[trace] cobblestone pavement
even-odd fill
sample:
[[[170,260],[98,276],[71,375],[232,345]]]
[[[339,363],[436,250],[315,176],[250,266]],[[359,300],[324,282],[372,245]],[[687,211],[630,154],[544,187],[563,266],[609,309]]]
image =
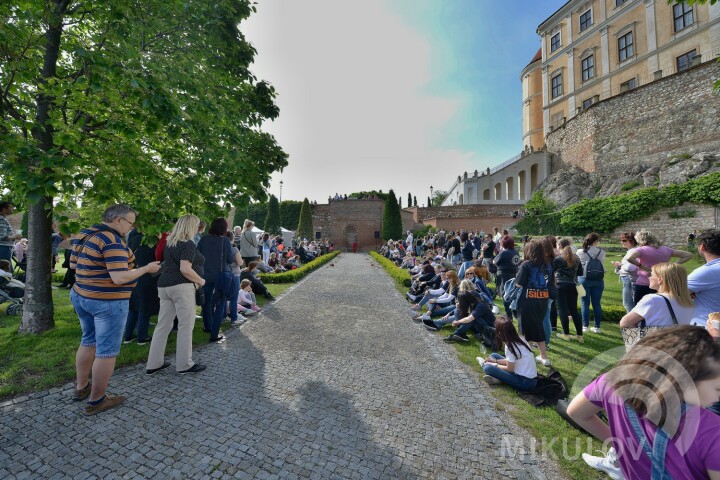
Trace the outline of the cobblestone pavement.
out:
[[[404,312],[407,305],[384,272],[365,254],[343,254],[333,263],[312,274],[239,329],[229,332],[225,344],[205,346],[195,352],[194,359],[209,366],[202,374],[178,376],[171,367],[151,377],[143,375],[144,364],[116,371],[109,391],[129,397],[124,406],[92,417],[82,417],[80,404],[70,401],[72,385],[17,399],[0,407],[0,478],[247,478],[270,479],[314,478],[363,479],[398,478],[559,478],[555,464],[504,454],[499,446],[502,435],[520,431],[502,414],[495,411],[487,386],[468,368],[459,362],[453,348],[408,319]]]

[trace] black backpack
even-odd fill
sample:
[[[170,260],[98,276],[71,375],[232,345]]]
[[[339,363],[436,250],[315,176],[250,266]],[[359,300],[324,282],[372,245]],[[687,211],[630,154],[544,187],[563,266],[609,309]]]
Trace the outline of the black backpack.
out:
[[[584,271],[584,276],[586,280],[600,280],[604,278],[604,274],[605,272],[603,264],[598,258],[601,252],[599,251],[597,255],[593,258],[587,251],[588,257],[591,259],[585,264]]]

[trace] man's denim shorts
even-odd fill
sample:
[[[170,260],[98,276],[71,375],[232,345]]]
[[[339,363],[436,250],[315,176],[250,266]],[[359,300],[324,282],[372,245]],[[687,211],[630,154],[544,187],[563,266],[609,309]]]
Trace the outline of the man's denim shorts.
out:
[[[81,346],[89,347],[96,346],[96,358],[110,358],[115,357],[119,354],[126,321],[128,314],[129,300],[103,300],[91,299],[80,296],[73,290],[71,294],[71,301],[80,320],[82,332]]]

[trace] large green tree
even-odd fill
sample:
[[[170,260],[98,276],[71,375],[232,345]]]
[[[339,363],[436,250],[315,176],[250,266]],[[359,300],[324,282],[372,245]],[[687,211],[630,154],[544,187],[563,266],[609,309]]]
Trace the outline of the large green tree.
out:
[[[264,224],[264,230],[270,233],[275,235],[280,234],[281,220],[280,213],[280,209],[278,199],[272,194],[269,199],[267,213]]]
[[[138,224],[150,236],[169,227],[170,219],[188,211],[208,218],[221,214],[228,201],[240,198],[265,199],[270,173],[287,165],[287,157],[272,136],[259,129],[264,121],[278,116],[273,87],[257,79],[248,70],[256,52],[239,31],[239,25],[255,8],[251,0],[117,0],[110,2],[72,0],[0,2],[0,165],[3,173],[0,186],[12,192],[12,200],[28,209],[30,246],[25,305],[20,331],[39,332],[54,326],[50,279],[50,236],[53,217],[57,217],[62,229],[73,230],[79,226],[68,223],[67,214],[79,205],[100,207],[123,201],[139,209]]]
[[[298,236],[302,238],[313,239],[312,207],[306,197],[303,201],[300,212],[300,216],[297,231],[298,229]]]
[[[382,234],[382,238],[386,240],[394,239],[397,240],[401,238],[402,234],[402,224],[400,208],[392,188],[387,195],[383,211]]]

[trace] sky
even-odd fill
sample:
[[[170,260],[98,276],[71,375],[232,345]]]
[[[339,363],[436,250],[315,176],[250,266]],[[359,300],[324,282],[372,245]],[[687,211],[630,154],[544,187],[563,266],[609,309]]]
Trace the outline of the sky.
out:
[[[522,88],[519,75],[541,46],[536,27],[567,1],[563,0],[259,0],[256,13],[241,24],[241,31],[258,51],[251,72],[275,86],[280,117],[262,127],[274,136],[289,156],[289,165],[281,172],[274,172],[269,192],[279,198],[282,180],[282,199],[327,202],[328,196],[371,190],[394,191],[406,205],[408,192],[416,197],[419,205],[426,203],[431,187],[446,191],[463,172],[492,168],[522,151]]]

